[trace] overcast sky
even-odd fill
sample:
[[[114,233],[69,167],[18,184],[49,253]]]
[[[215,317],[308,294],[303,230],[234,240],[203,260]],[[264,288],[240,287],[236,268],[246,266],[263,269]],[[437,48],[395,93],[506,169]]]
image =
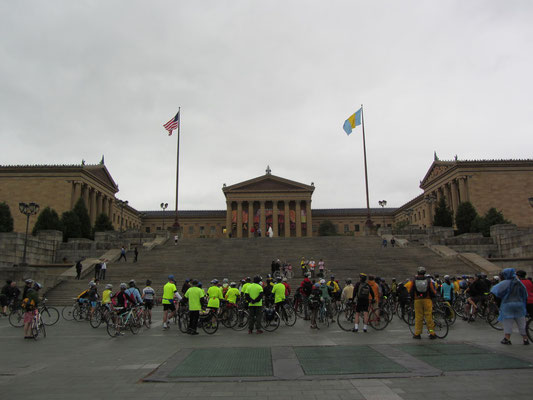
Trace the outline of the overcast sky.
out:
[[[117,195],[139,210],[156,210],[163,201],[173,208],[175,196],[176,136],[169,137],[162,126],[181,108],[180,209],[226,209],[221,187],[262,175],[269,164],[273,174],[308,184],[314,182],[313,208],[366,207],[361,126],[348,137],[342,129],[344,121],[364,103],[364,112],[371,207],[378,207],[378,200],[386,199],[389,206],[398,207],[422,192],[418,185],[432,163],[434,150],[441,159],[532,158],[533,80],[533,1],[520,1],[287,1],[132,1],[20,1],[0,0],[0,164],[61,164],[98,163],[104,153],[106,166],[121,189]]]

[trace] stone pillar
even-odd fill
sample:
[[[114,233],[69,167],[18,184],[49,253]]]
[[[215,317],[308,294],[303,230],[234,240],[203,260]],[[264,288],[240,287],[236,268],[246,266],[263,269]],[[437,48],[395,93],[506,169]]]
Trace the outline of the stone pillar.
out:
[[[307,228],[307,237],[312,237],[313,233],[312,232],[312,224],[311,205],[311,201],[310,199],[306,201],[306,208]]]
[[[460,179],[459,177],[459,181],[460,201],[463,202],[468,202],[469,200],[469,195],[467,187],[467,178],[465,177],[461,177]]]
[[[296,200],[296,205],[295,209],[296,215],[296,237],[300,237],[302,236],[301,221],[301,200]]]
[[[290,236],[290,211],[289,207],[290,205],[290,201],[285,199],[284,204],[284,225],[285,237],[289,238]]]
[[[89,209],[89,188],[87,184],[82,184],[82,188],[81,191],[84,203],[88,211]]]
[[[110,198],[108,200],[109,205],[108,203],[108,216],[112,222],[112,208],[113,210],[112,203],[113,205],[113,200],[114,199]]]
[[[265,201],[260,201],[260,227],[262,236],[265,237],[266,235],[266,227],[265,208]]]
[[[272,225],[273,231],[273,235],[274,237],[278,237],[279,236],[278,231],[278,202],[277,200],[273,200],[272,202],[273,206],[273,210],[272,221],[273,221]]]
[[[232,231],[232,203],[231,201],[227,201],[226,221],[226,236],[229,238]]]
[[[96,191],[92,188],[89,194],[90,200],[90,205],[89,212],[91,224],[93,226],[96,218]]]
[[[458,181],[454,180],[450,182],[451,189],[451,193],[452,203],[454,215],[458,212],[457,211],[459,203],[459,198],[458,193],[457,182]]]
[[[103,194],[100,192],[95,192],[96,200],[96,217],[98,217],[101,213],[102,215],[102,206]]]
[[[242,238],[242,201],[238,201],[237,204],[237,238]]]
[[[250,238],[254,236],[254,233],[252,232],[252,228],[254,225],[253,205],[254,203],[253,201],[249,200],[248,203],[248,237]]]
[[[74,207],[74,206],[81,196],[81,183],[79,182],[73,182],[73,191],[71,201],[71,209],[75,208]]]

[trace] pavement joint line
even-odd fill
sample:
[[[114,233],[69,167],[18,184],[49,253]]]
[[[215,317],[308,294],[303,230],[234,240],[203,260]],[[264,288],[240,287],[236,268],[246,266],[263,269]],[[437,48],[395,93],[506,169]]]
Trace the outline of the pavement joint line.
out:
[[[391,360],[401,365],[411,372],[420,376],[437,376],[442,375],[443,371],[434,367],[419,359],[390,345],[370,345],[370,347]]]

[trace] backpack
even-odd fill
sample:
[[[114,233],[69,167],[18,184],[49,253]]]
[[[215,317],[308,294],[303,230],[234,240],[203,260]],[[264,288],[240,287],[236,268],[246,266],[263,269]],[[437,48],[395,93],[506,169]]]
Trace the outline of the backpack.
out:
[[[311,294],[312,290],[312,283],[309,281],[304,281],[303,287],[302,289],[305,295],[308,296]]]
[[[24,298],[21,305],[23,309],[27,311],[31,311],[35,309],[35,302],[33,299],[25,298]]]
[[[429,286],[430,287],[429,279],[427,278],[420,279],[416,278],[414,282],[415,292],[415,296],[420,298],[424,298],[428,292],[430,292]]]
[[[361,283],[359,286],[357,294],[357,297],[360,299],[368,299],[370,292],[371,289],[368,283]]]

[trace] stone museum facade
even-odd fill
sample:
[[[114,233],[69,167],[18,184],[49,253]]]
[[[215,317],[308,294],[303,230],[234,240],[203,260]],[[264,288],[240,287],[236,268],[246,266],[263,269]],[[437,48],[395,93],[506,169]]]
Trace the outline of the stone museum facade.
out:
[[[273,175],[268,167],[266,173],[258,177],[221,188],[227,204],[225,210],[180,210],[178,214],[182,238],[218,237],[248,238],[258,236],[260,231],[263,237],[271,227],[274,237],[307,237],[316,235],[321,221],[328,220],[335,224],[340,234],[363,235],[367,214],[366,208],[333,209],[312,209],[312,196],[315,189],[314,184],[309,185]],[[503,213],[506,218],[519,226],[533,226],[533,211],[528,202],[528,198],[533,196],[533,160],[519,160],[441,161],[436,158],[420,183],[422,193],[398,208],[374,208],[370,210],[374,225],[390,227],[401,221],[423,228],[430,226],[438,202],[443,196],[454,215],[460,202],[470,201],[479,213],[484,214],[489,208],[494,207]],[[23,232],[25,228],[25,216],[18,212],[18,203],[34,201],[43,208],[49,206],[55,209],[59,214],[72,208],[77,199],[84,198],[92,223],[101,212],[108,214],[116,230],[120,230],[122,220],[123,230],[136,229],[146,232],[154,232],[166,230],[174,224],[175,213],[171,211],[139,211],[117,199],[118,186],[103,163],[96,165],[42,166],[0,166],[0,200],[8,203],[15,221],[15,231]]]

